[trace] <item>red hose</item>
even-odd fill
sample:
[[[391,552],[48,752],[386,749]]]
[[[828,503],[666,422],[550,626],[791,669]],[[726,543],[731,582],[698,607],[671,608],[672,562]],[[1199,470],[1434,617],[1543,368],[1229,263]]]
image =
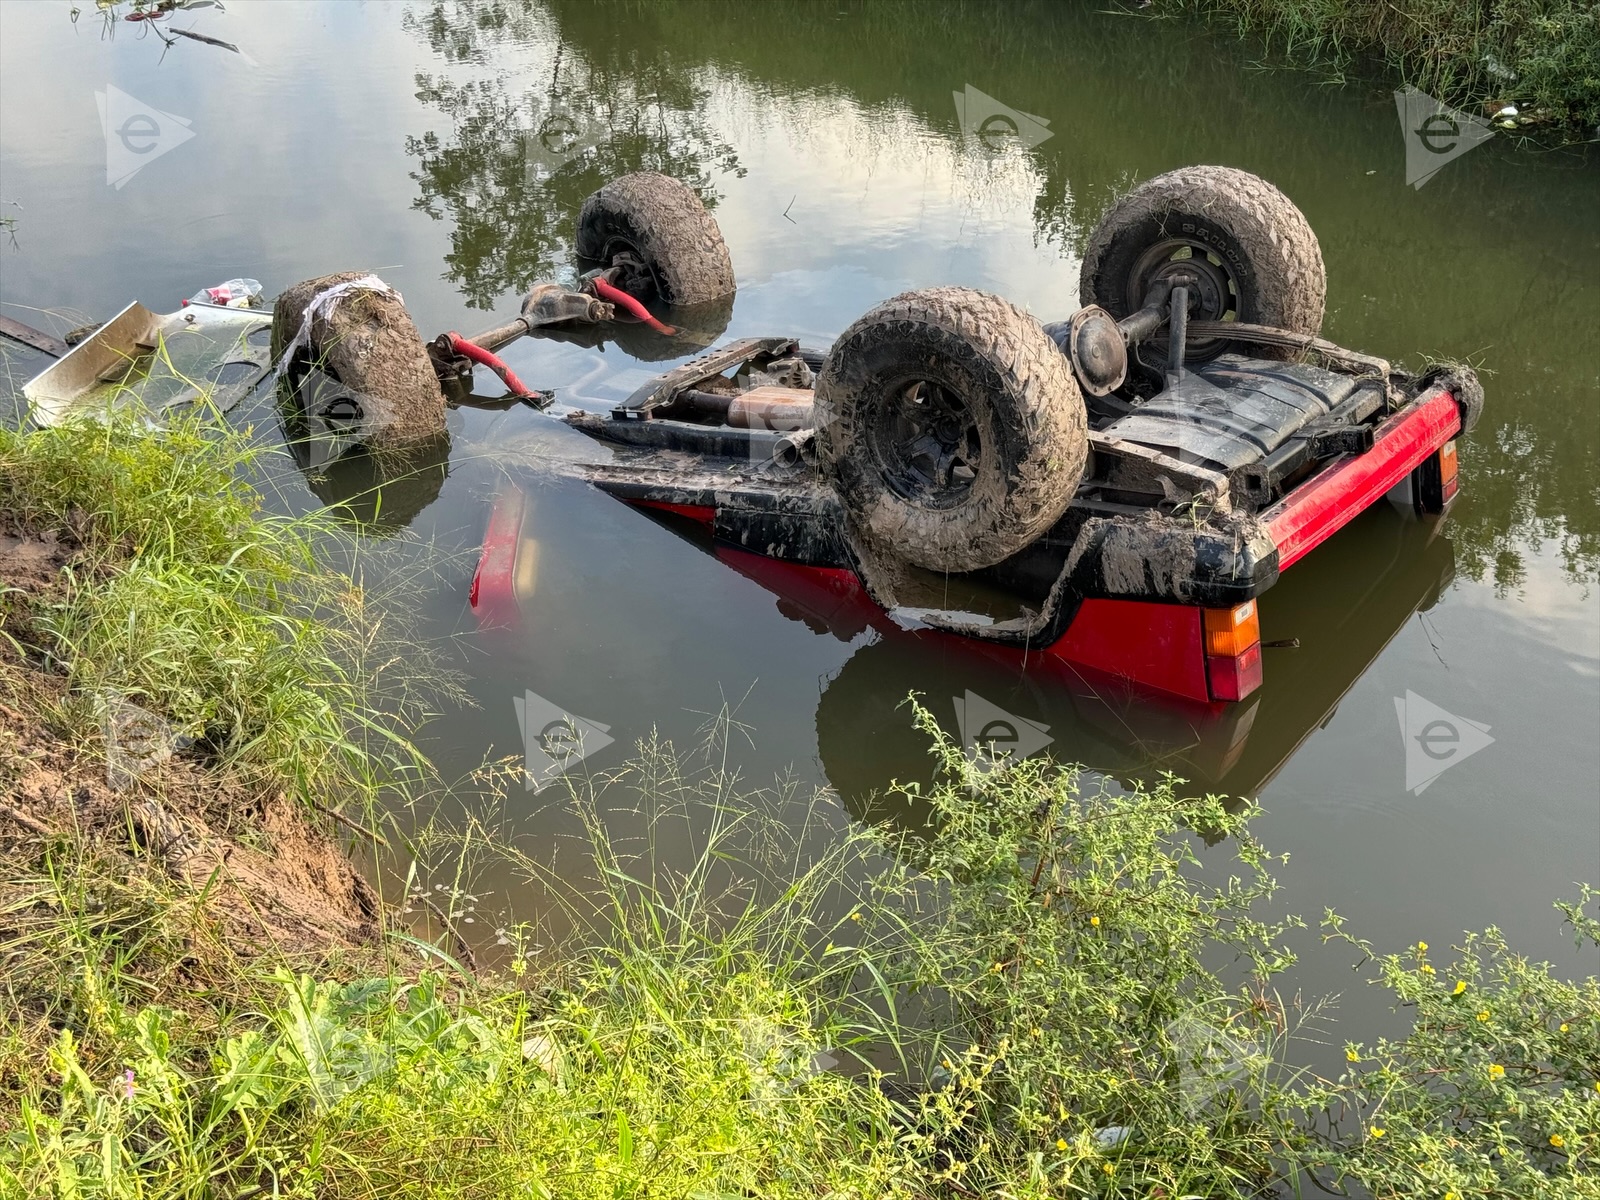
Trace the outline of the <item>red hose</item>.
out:
[[[651,315],[641,302],[627,293],[613,286],[597,276],[591,281],[599,298],[620,306],[637,318],[658,332],[668,336],[674,335],[677,331],[671,326],[664,324]]]
[[[518,397],[531,397],[539,394],[526,387],[509,367],[495,354],[467,340],[453,330],[448,335],[453,350],[476,364],[487,366],[501,378],[512,395]]]

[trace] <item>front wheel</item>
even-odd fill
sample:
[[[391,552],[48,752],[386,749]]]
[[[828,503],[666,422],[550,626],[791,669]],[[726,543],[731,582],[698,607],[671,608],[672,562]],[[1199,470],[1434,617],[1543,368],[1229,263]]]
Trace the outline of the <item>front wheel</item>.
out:
[[[1304,215],[1279,189],[1247,171],[1219,166],[1193,166],[1154,177],[1117,201],[1101,220],[1086,244],[1080,280],[1080,302],[1101,306],[1120,320],[1141,309],[1158,284],[1183,276],[1198,295],[1198,307],[1189,314],[1193,321],[1234,321],[1265,325],[1313,336],[1321,334],[1327,278],[1319,244]],[[1214,337],[1186,342],[1187,360],[1209,360],[1229,348],[1227,339]],[[1290,358],[1296,350],[1254,345],[1249,352],[1256,357]],[[1152,342],[1152,349],[1165,354],[1164,341]]]
[[[1054,524],[1072,500],[1086,463],[1086,409],[1066,359],[1036,320],[997,296],[957,287],[907,292],[874,308],[846,330],[829,353],[816,380],[814,416],[819,469],[840,497],[855,529],[879,550],[931,570],[968,571],[990,566],[1020,551]]]

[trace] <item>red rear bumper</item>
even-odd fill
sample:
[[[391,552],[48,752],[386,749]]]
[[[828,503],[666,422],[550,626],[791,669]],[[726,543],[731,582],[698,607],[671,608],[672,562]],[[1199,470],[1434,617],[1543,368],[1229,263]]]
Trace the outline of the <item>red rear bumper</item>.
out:
[[[1200,609],[1138,601],[1087,599],[1050,653],[1067,661],[1128,680],[1132,684],[1197,701],[1230,702],[1242,699],[1260,687],[1263,678],[1259,644],[1231,658],[1206,657]],[[1461,430],[1460,408],[1451,392],[1441,389],[1418,399],[1378,427],[1371,451],[1330,465],[1260,516],[1278,550],[1280,571],[1287,569],[1379,500],[1449,442]]]
[[[1374,447],[1363,455],[1331,465],[1261,515],[1279,551],[1279,570],[1286,569],[1387,493],[1455,436],[1461,425],[1459,406],[1450,392],[1440,389],[1389,418],[1377,429]]]

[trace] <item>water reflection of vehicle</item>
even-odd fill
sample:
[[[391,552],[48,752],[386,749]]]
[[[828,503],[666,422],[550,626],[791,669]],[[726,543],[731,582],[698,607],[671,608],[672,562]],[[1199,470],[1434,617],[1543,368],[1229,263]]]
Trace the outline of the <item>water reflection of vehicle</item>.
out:
[[[450,439],[447,431],[399,449],[378,451],[364,444],[365,415],[359,395],[317,368],[281,376],[276,389],[284,444],[314,495],[341,517],[372,533],[392,533],[406,528],[419,512],[436,500],[449,473]]]
[[[972,654],[967,640],[890,628],[859,649],[825,688],[816,715],[819,754],[827,776],[856,815],[864,819],[893,815],[884,793],[890,782],[928,781],[933,774],[925,735],[912,729],[905,699],[914,690],[954,738],[961,736],[956,707],[973,695],[1026,722],[1047,727],[1049,753],[1127,781],[1153,781],[1168,771],[1207,791],[1234,796],[1256,794],[1271,780],[1304,740],[1331,718],[1341,700],[1413,614],[1429,610],[1454,577],[1454,551],[1438,520],[1416,519],[1381,505],[1286,576],[1261,608],[1263,638],[1272,661],[1262,688],[1243,704],[1200,704],[1148,697],[1044,655],[1021,663]],[[785,597],[778,607],[799,619],[818,620],[816,601]]]
[[[1131,784],[1174,773],[1198,789],[1233,796],[1256,795],[1304,741],[1333,715],[1343,697],[1412,616],[1430,609],[1454,578],[1454,551],[1441,519],[1380,503],[1285,576],[1261,605],[1262,638],[1271,665],[1261,689],[1241,703],[1198,702],[1153,692],[1125,678],[1042,653],[1024,654],[928,628],[903,628],[867,598],[848,572],[818,571],[747,552],[715,539],[704,522],[660,509],[641,509],[652,520],[766,589],[785,618],[858,647],[823,690],[815,715],[818,751],[825,775],[857,818],[920,820],[888,794],[891,782],[927,784],[934,774],[927,736],[914,729],[906,698],[915,691],[952,738],[1007,737],[993,722],[1011,723],[1023,751],[1040,750]],[[527,490],[513,483],[501,493],[492,516],[472,603],[485,624],[512,628],[532,617],[540,540]],[[958,707],[974,722],[964,731]]]

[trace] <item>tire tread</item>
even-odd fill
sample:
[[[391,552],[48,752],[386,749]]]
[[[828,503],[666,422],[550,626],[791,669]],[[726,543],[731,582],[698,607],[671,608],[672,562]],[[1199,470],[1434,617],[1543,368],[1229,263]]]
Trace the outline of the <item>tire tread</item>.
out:
[[[597,261],[603,255],[608,227],[621,222],[632,229],[643,244],[638,248],[651,260],[668,294],[661,299],[676,306],[708,303],[733,293],[736,286],[728,249],[715,219],[695,192],[679,180],[655,172],[636,172],[614,179],[586,199],[577,222],[577,250],[580,257]]]

